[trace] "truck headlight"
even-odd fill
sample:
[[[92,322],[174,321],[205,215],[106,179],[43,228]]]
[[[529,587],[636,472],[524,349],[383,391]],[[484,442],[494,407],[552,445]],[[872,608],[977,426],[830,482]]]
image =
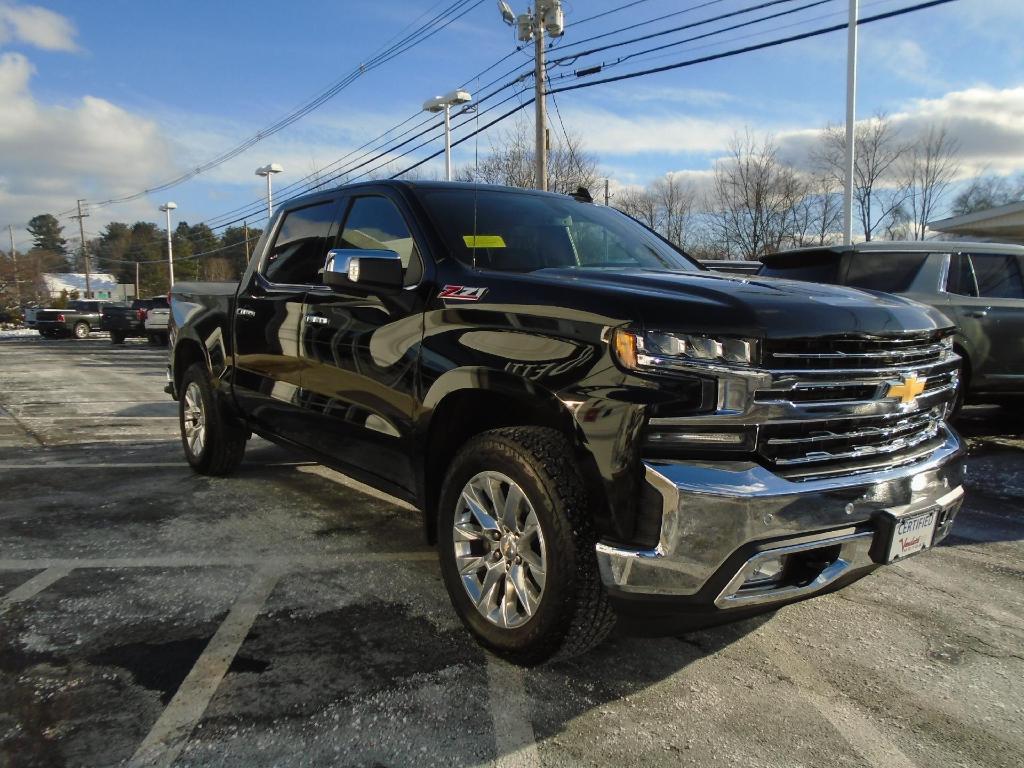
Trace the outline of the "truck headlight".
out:
[[[628,369],[646,371],[670,370],[674,368],[691,367],[695,364],[711,364],[750,367],[757,363],[757,341],[752,339],[735,338],[653,331],[641,332],[620,328],[614,331],[612,347],[619,362]]]

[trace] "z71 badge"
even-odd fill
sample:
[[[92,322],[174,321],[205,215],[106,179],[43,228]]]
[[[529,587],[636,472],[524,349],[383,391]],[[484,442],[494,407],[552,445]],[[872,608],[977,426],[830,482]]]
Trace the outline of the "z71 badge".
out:
[[[438,298],[451,300],[470,301],[479,301],[486,293],[488,289],[485,287],[476,287],[457,285],[445,285],[438,295]]]

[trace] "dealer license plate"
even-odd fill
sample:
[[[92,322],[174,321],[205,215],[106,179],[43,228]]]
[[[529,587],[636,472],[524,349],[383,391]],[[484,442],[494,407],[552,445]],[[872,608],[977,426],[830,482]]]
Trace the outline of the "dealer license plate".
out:
[[[938,513],[939,509],[932,509],[923,512],[900,518],[895,521],[894,530],[888,553],[888,562],[897,561],[931,547]]]

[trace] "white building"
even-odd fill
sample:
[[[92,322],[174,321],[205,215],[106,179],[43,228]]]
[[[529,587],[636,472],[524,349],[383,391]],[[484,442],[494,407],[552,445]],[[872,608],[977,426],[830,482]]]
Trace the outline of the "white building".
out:
[[[124,300],[134,295],[134,286],[118,284],[114,275],[106,273],[90,273],[90,286],[93,299],[105,299]],[[43,273],[42,277],[51,298],[59,298],[63,291],[72,292],[77,291],[80,298],[86,298],[86,282],[84,273]]]

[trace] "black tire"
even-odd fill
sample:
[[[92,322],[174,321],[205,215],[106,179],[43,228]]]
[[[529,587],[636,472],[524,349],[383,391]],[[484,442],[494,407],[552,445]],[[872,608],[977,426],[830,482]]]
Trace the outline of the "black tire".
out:
[[[217,476],[228,475],[236,469],[244,457],[248,432],[235,423],[225,411],[223,403],[213,389],[208,372],[202,364],[194,364],[186,372],[183,378],[179,398],[179,423],[183,448],[188,462],[195,471],[201,474]],[[186,421],[192,422],[192,418],[188,413],[188,398],[194,395],[197,404],[202,408],[204,433],[201,445],[195,448],[186,432]]]
[[[48,332],[45,330],[41,329],[37,329],[38,334],[42,337],[44,338],[48,337]]]
[[[438,540],[442,576],[457,615],[480,644],[515,664],[530,665],[581,655],[603,641],[616,622],[599,574],[595,551],[596,536],[591,518],[591,504],[570,443],[558,430],[539,427],[514,427],[491,430],[473,438],[461,449],[452,462],[443,485],[438,514]],[[520,626],[505,628],[491,622],[478,610],[463,585],[457,566],[453,530],[462,492],[467,483],[481,472],[499,472],[519,485],[532,506],[543,535],[546,554],[546,577],[539,603],[532,615]]]
[[[88,323],[84,321],[79,321],[74,324],[72,331],[72,335],[77,339],[83,339],[87,338],[91,331],[91,329]]]
[[[124,344],[125,336],[122,332],[110,331],[110,337],[111,343],[115,345],[119,345]]]
[[[154,346],[159,346],[159,340],[157,334],[153,333],[148,333],[147,338],[149,345]]]

